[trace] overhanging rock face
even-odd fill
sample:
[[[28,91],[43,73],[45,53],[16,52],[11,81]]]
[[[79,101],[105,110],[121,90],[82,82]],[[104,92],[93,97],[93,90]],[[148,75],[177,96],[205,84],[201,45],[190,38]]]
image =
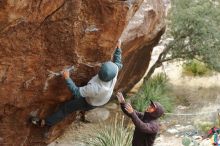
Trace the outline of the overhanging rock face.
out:
[[[144,0],[140,7],[136,13],[129,22],[123,33],[121,37],[124,43],[123,49],[125,50],[123,56],[124,66],[123,70],[120,75],[117,86],[118,89],[122,89],[124,92],[128,92],[144,75],[148,67],[151,56],[152,48],[157,45],[159,41],[161,36],[165,30],[165,23],[164,21],[166,13],[168,0]]]
[[[74,118],[74,113],[51,129],[49,138],[45,140],[42,136],[44,129],[33,127],[27,122],[30,115],[37,115],[44,117],[54,111],[61,102],[68,100],[71,96],[67,88],[63,79],[60,77],[47,76],[52,75],[49,71],[58,72],[66,67],[74,65],[76,69],[71,76],[75,80],[77,85],[85,85],[91,77],[97,73],[100,63],[111,59],[117,40],[121,37],[123,41],[122,47],[123,51],[123,68],[120,73],[116,90],[120,89],[126,92],[143,76],[148,66],[152,49],[158,42],[164,30],[164,13],[165,9],[162,0],[125,0],[121,1],[117,0],[53,0],[53,3],[49,0],[21,0],[19,1],[11,0],[0,1],[0,145],[42,145],[51,141],[61,134],[64,129]],[[133,16],[138,9],[137,15]]]

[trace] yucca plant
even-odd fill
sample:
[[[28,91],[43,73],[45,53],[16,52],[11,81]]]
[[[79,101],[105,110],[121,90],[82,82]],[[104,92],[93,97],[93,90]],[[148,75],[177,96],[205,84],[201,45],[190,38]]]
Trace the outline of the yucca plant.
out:
[[[112,120],[109,124],[107,124],[103,125],[103,122],[101,126],[101,123],[100,126],[99,130],[93,131],[91,135],[90,133],[90,138],[89,138],[84,142],[90,146],[131,146],[133,132],[132,128],[128,127],[125,127],[124,122],[124,116],[120,119],[117,114],[113,122]]]
[[[165,107],[166,111],[171,111],[172,107],[172,105],[171,98],[169,98],[167,93],[169,89],[167,85],[168,79],[166,75],[162,73],[156,75],[151,78],[141,86],[140,90],[132,97],[132,103],[137,110],[143,112],[145,109],[147,105],[148,107],[149,101],[150,99],[154,101],[158,101]]]

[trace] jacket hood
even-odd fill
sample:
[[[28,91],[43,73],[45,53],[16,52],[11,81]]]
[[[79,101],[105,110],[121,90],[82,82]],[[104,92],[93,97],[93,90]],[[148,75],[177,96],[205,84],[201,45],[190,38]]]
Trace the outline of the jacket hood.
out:
[[[105,82],[107,82],[111,80],[116,76],[118,68],[116,64],[110,61],[106,62],[102,64],[99,72],[98,75],[100,79],[101,80]]]
[[[156,119],[160,117],[164,114],[164,109],[161,104],[157,102],[153,102],[156,106],[156,110],[153,112],[148,114],[151,115],[149,116],[156,118]]]

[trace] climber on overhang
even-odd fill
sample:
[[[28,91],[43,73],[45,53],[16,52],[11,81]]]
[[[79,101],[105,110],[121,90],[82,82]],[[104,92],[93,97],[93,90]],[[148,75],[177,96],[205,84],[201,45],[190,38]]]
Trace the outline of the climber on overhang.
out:
[[[70,78],[69,71],[64,71],[63,74],[62,74],[66,81],[66,83],[69,89],[75,97],[61,105],[57,111],[44,119],[40,119],[39,117],[32,117],[31,120],[32,123],[41,127],[46,126],[50,127],[61,121],[63,119],[70,113],[80,110],[86,111],[91,110],[99,106],[101,106],[107,103],[112,95],[114,87],[115,86],[119,70],[122,68],[121,55],[122,51],[121,50],[121,41],[119,40],[116,47],[113,57],[113,63],[112,61],[108,61],[102,64],[99,71],[97,75],[96,75],[90,80],[86,86],[80,87],[76,86],[76,85],[72,79]]]

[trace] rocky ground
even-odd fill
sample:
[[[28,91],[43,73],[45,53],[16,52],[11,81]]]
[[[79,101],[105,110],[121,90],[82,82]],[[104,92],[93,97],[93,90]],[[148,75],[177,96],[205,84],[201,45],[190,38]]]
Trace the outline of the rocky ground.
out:
[[[179,64],[167,64],[156,72],[164,71],[168,75],[169,79],[172,89],[172,93],[176,98],[176,107],[174,111],[174,115],[170,115],[161,122],[164,128],[162,132],[156,141],[155,146],[182,146],[182,141],[184,136],[189,136],[194,139],[199,143],[201,142],[201,137],[199,137],[204,135],[204,133],[200,131],[199,125],[205,122],[209,123],[216,122],[217,113],[217,109],[220,109],[220,83],[215,81],[217,81],[220,79],[220,74],[213,74],[212,76],[198,77],[191,77],[182,75],[182,71]],[[204,145],[208,146],[208,144]]]
[[[220,107],[220,82],[215,82],[220,79],[220,74],[214,74],[213,76],[201,77],[191,78],[193,77],[182,76],[181,71],[177,64],[167,64],[164,68],[168,69],[166,70],[161,69],[156,71],[157,72],[162,71],[167,73],[171,87],[171,94],[175,96],[176,106],[172,114],[168,114],[165,118],[161,120],[161,130],[159,135],[155,142],[155,146],[182,146],[182,141],[184,136],[188,135],[192,138],[196,139],[197,142],[201,142],[201,136],[205,134],[199,130],[198,125],[204,122],[216,122],[217,111]],[[115,103],[111,103],[106,106],[102,108],[98,109],[87,114],[87,118],[93,123],[85,124],[78,121],[73,123],[59,139],[49,145],[50,146],[82,146],[86,145],[79,141],[88,133],[91,128],[98,128],[98,120],[105,121],[109,121],[109,116],[112,117],[116,111],[119,111],[119,106]],[[208,146],[206,143],[204,146]]]

